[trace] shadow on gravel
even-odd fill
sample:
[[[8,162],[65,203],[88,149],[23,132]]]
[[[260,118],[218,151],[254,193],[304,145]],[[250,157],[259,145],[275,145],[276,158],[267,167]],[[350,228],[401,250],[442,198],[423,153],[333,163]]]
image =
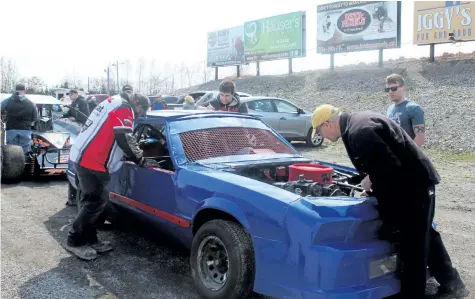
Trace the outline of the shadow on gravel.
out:
[[[199,299],[191,279],[189,263],[189,253],[187,249],[169,237],[162,234],[134,217],[127,223],[128,227],[115,227],[111,224],[107,229],[99,231],[99,238],[111,241],[114,247],[114,251],[101,255],[94,261],[86,262],[73,256],[61,259],[57,267],[30,280],[20,287],[20,298],[24,299],[43,298],[59,298],[78,299],[89,298],[112,299],[162,298],[173,299],[179,298],[194,299]],[[75,215],[75,207],[67,207],[50,217],[44,224],[48,231],[59,244],[63,244]],[[257,295],[252,298],[264,298]]]
[[[47,188],[53,185],[57,185],[59,186],[63,185],[67,185],[68,181],[65,175],[60,175],[58,176],[42,176],[38,177],[24,176],[20,182],[14,183],[7,183],[9,184],[2,183],[1,186],[2,189],[7,189],[16,187],[20,185],[33,188]]]

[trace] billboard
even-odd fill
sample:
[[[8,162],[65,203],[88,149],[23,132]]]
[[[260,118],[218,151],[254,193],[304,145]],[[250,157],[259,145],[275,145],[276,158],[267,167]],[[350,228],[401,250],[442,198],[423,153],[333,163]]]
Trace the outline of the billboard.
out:
[[[333,3],[317,5],[317,53],[325,54],[360,51],[394,48],[400,48],[401,10],[401,1],[342,1]]]
[[[247,62],[274,60],[306,56],[306,24],[305,12],[299,11],[252,21],[244,23],[244,29],[245,53]]]
[[[243,25],[211,32],[208,32],[207,57],[207,67],[214,67],[245,64],[244,41],[244,34]]]
[[[415,1],[414,6],[414,16],[413,43],[418,45],[443,43],[450,42],[449,37],[449,33],[453,33],[455,41],[466,41],[475,40],[475,2],[461,1]]]

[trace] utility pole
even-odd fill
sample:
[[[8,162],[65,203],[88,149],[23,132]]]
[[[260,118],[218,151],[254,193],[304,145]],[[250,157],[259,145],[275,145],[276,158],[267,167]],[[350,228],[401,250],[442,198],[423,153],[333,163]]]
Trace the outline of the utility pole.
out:
[[[107,91],[110,96],[110,68],[109,66],[103,71],[107,73]]]
[[[115,64],[112,64],[112,66],[116,66],[117,84],[118,92],[120,91],[119,86],[119,63],[118,59]],[[120,64],[124,64],[124,62],[121,62]]]
[[[88,85],[87,92],[90,93],[90,79],[88,76]]]
[[[120,91],[119,84],[119,63],[117,59],[116,64],[117,80],[117,85],[118,91]]]

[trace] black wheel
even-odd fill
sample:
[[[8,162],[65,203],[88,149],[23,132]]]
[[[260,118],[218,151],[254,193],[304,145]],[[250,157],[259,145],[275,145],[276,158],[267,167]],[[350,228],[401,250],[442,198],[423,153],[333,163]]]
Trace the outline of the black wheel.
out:
[[[199,295],[206,299],[240,299],[247,298],[252,292],[254,284],[255,272],[255,263],[253,246],[250,237],[246,232],[242,226],[234,222],[222,220],[213,220],[204,224],[198,231],[193,239],[190,258],[192,277],[197,288]]]
[[[2,175],[1,179],[2,183],[15,183],[21,181],[24,173],[25,167],[25,155],[23,151],[22,147],[15,145],[2,145],[2,169],[1,173]]]
[[[307,135],[307,139],[306,141],[307,145],[314,147],[320,147],[324,140],[324,138],[320,135],[319,134],[315,135],[312,139],[312,134],[313,128],[310,128],[310,129]]]

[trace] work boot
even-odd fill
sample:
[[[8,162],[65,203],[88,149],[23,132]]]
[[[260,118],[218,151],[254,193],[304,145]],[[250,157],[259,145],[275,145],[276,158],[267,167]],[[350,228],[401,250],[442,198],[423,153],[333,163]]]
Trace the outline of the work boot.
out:
[[[66,244],[65,243],[64,248],[78,257],[78,258],[89,261],[97,258],[97,253],[95,249],[90,246],[85,245],[81,246],[73,246]]]
[[[470,293],[461,279],[457,279],[455,282],[448,285],[441,285],[438,289],[437,293],[435,294],[435,298],[440,299],[453,299],[464,298],[468,297],[469,293]]]
[[[90,248],[91,247],[98,253],[104,253],[113,250],[113,248],[110,242],[108,241],[97,241],[96,243],[90,244]]]

